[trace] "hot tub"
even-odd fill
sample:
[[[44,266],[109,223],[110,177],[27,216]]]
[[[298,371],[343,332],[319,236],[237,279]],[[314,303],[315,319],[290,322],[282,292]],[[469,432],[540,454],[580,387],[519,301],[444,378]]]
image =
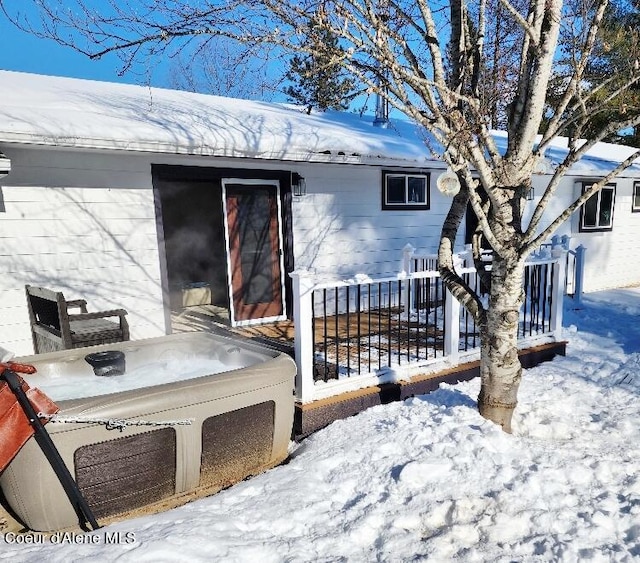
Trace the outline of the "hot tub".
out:
[[[159,426],[146,425],[109,428],[103,424],[84,422],[50,422],[46,427],[99,522],[103,523],[149,511],[162,510],[214,492],[280,463],[286,458],[293,425],[295,364],[286,354],[220,335],[195,332],[144,340],[57,352],[13,359],[17,362],[33,364],[38,372],[24,377],[31,386],[40,388],[61,408],[60,417],[171,423]],[[19,519],[32,531],[49,531],[77,528],[78,519],[58,480],[36,442],[32,437],[0,476],[0,485],[8,503]],[[84,356],[109,350],[125,352],[125,374],[109,377],[96,376]]]

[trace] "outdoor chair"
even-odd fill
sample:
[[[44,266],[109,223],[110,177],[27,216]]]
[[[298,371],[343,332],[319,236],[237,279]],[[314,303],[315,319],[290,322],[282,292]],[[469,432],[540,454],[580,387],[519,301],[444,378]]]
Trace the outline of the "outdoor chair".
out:
[[[53,351],[120,342],[129,340],[129,327],[126,319],[127,311],[123,309],[117,309],[91,313],[87,312],[87,302],[83,299],[65,301],[63,293],[40,287],[26,285],[26,294],[35,354]],[[78,309],[79,313],[69,313],[73,309]],[[107,320],[110,318],[117,318],[117,320]]]

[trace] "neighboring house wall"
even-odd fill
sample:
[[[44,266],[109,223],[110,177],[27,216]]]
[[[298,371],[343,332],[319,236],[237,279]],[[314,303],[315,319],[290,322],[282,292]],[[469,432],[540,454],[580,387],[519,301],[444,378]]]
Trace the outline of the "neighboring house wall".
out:
[[[577,212],[556,231],[559,236],[567,235],[571,237],[570,248],[574,249],[581,244],[586,250],[584,280],[584,291],[589,292],[640,284],[640,212],[632,212],[632,197],[634,183],[638,182],[639,178],[619,177],[611,182],[616,185],[612,230],[587,232],[580,230],[581,211]],[[551,219],[556,217],[580,195],[583,182],[598,180],[598,176],[567,175],[562,181],[545,215],[546,225]],[[543,194],[547,180],[542,175],[533,179],[537,201]]]

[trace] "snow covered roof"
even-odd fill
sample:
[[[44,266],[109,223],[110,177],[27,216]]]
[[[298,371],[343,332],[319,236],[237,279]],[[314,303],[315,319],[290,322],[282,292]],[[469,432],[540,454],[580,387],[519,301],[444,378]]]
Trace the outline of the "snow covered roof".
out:
[[[590,175],[604,176],[612,170],[620,163],[634,154],[638,149],[629,146],[600,142],[594,145],[578,162],[571,167],[571,173],[578,175]],[[552,144],[545,155],[553,165],[562,162],[568,150],[567,145],[568,139],[564,137],[558,137],[552,141]],[[619,175],[625,177],[640,177],[640,159],[636,159],[632,165]]]
[[[638,149],[629,146],[600,142],[594,145],[579,161],[570,168],[569,174],[580,176],[604,176],[620,163],[635,153]],[[556,137],[551,142],[545,154],[545,161],[543,165],[543,172],[551,173],[555,167],[564,160],[568,152],[568,137]],[[633,164],[618,176],[627,177],[640,177],[640,159],[636,159]],[[502,131],[493,131],[492,133],[500,150],[504,152],[507,146],[507,133]]]
[[[308,115],[288,105],[243,100],[151,87],[48,76],[0,70],[2,93],[0,100],[0,142],[86,148],[112,149],[219,156],[319,161],[335,160],[356,162],[397,160],[419,165],[433,159],[413,124],[395,121],[388,129],[372,126],[372,117],[331,111]]]
[[[374,127],[372,116],[330,111],[309,115],[290,105],[244,100],[151,87],[48,76],[0,70],[0,82],[3,91],[0,100],[0,142],[86,148],[302,161],[369,163],[373,162],[425,166],[441,158],[428,149],[424,141],[424,131],[407,121],[393,119],[389,128]],[[572,174],[601,176],[634,152],[628,147],[599,142],[571,170]],[[547,152],[548,173],[567,153],[567,139],[558,138]],[[640,177],[639,160],[622,175]],[[499,147],[506,149],[506,138],[503,132],[493,132]]]

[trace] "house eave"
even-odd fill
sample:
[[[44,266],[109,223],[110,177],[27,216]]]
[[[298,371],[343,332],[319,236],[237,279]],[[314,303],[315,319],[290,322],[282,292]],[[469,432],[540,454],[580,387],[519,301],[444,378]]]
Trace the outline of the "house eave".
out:
[[[11,146],[53,148],[68,150],[109,151],[132,153],[151,153],[161,155],[169,155],[241,159],[337,164],[351,164],[417,167],[436,166],[441,161],[433,159],[393,156],[382,154],[368,154],[348,153],[342,150],[324,150],[320,151],[306,150],[296,147],[286,150],[262,151],[223,147],[213,147],[206,144],[195,144],[190,145],[166,143],[159,141],[141,141],[95,138],[64,137],[60,136],[49,137],[24,133],[0,133],[0,146]]]

